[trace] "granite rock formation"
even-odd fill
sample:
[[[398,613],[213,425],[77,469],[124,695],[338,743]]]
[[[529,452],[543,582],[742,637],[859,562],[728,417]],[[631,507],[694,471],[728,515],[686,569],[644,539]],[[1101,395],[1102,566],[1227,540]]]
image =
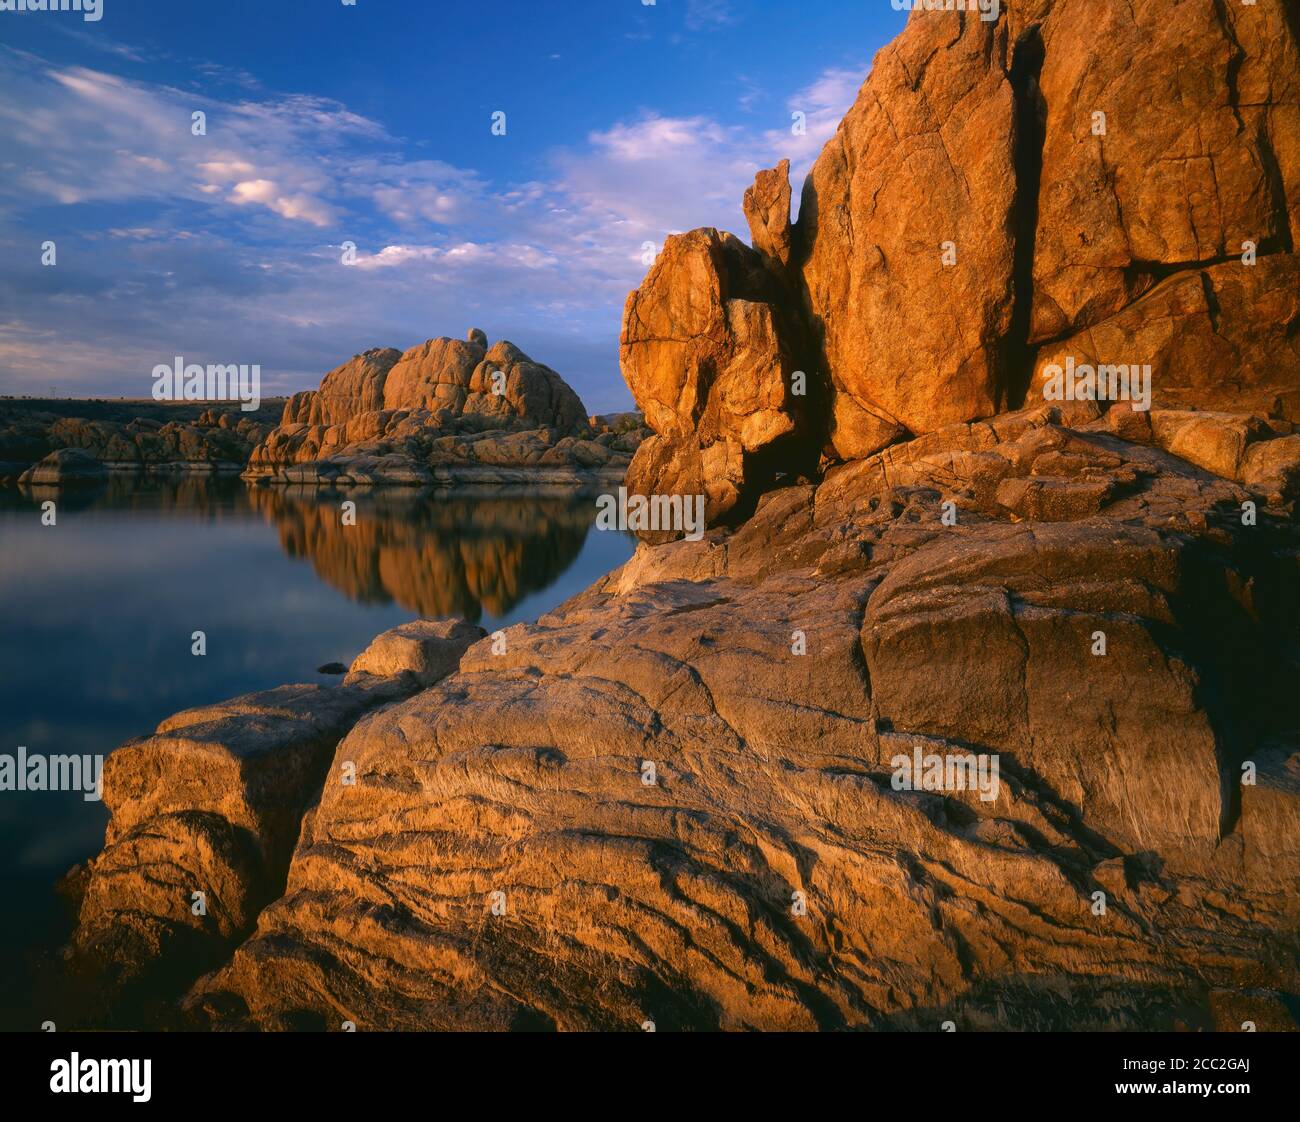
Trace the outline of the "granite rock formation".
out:
[[[379,348],[354,357],[325,376],[318,390],[296,393],[286,405],[281,422],[251,454],[244,477],[256,481],[346,486],[380,484],[524,483],[570,485],[602,476],[622,477],[636,447],[625,434],[591,426],[580,399],[555,371],[536,362],[504,339],[489,347],[483,331],[471,329],[466,340],[436,338],[402,352]]]
[[[961,20],[949,13],[917,13],[900,39],[878,53],[862,91],[807,177],[795,237],[799,247],[798,271],[832,386],[832,448],[841,459],[868,455],[896,437],[900,426],[914,435],[994,413],[1003,379],[1001,350],[1012,327],[1017,236],[1016,102],[1012,74],[1015,65],[1009,21]]]
[[[803,339],[790,307],[790,295],[760,254],[730,235],[707,229],[669,238],[643,286],[629,295],[622,320],[621,361],[626,380],[654,433],[639,449],[627,477],[629,490],[638,494],[704,492],[710,522],[746,513],[741,501],[773,480],[778,462],[788,467],[799,463],[803,432],[809,422],[799,404],[806,373],[800,370]]]
[[[91,486],[104,483],[107,479],[108,473],[102,462],[78,448],[64,448],[52,452],[20,476],[18,482],[24,486]]]
[[[1058,340],[1068,348],[1102,345],[1114,317],[1145,320],[1159,319],[1165,308],[1205,321],[1195,342],[1180,339],[1193,323],[1176,324],[1167,336],[1135,348],[1144,360],[1172,365],[1159,389],[1187,391],[1179,373],[1226,374],[1225,382],[1201,388],[1194,403],[1271,412],[1276,394],[1290,395],[1281,415],[1297,420],[1296,375],[1300,344],[1285,328],[1296,323],[1298,290],[1293,238],[1300,227],[1300,69],[1294,5],[1194,3],[1094,9],[1076,0],[1017,5],[1017,34],[1039,23],[1042,61],[1037,77],[1039,113],[1045,116],[1034,245],[1030,343]],[[1099,42],[1106,42],[1107,72],[1087,65]],[[1258,334],[1249,355],[1233,354],[1227,347]],[[1218,344],[1204,328],[1211,325],[1230,342]],[[1243,264],[1249,246],[1257,251],[1257,266]],[[1205,294],[1198,302],[1189,291],[1198,281]]]
[[[285,406],[281,424],[330,425],[341,424],[358,415],[383,410],[386,377],[392,368],[403,356],[393,348],[375,348],[351,359],[325,375],[318,390],[302,391],[292,396]]]
[[[1295,17],[1278,4],[1248,6],[1186,0],[1171,14],[1161,5],[1095,7],[1086,0],[1007,0],[997,21],[917,10],[897,40],[879,52],[856,101],[804,182],[798,221],[790,224],[788,162],[759,174],[744,203],[756,255],[776,281],[768,290],[793,294],[771,312],[805,348],[807,434],[833,463],[859,459],[906,438],[1041,400],[1052,363],[1150,365],[1153,404],[1172,408],[1246,412],[1295,424],[1300,391],[1300,272],[1293,239],[1300,207],[1300,64]],[[639,484],[679,493],[721,475],[751,504],[769,481],[746,472],[700,470],[701,453],[716,438],[697,427],[699,394],[680,395],[671,364],[656,365],[638,352],[638,321],[625,315],[623,374],[658,438],[643,454],[658,470],[633,472]],[[668,340],[699,330],[692,295],[716,286],[676,245],[728,237],[706,229],[672,239],[629,305],[670,308],[655,327]],[[765,348],[746,346],[755,363],[765,360]],[[726,514],[711,502],[711,523]],[[1096,65],[1104,41],[1108,63]]]

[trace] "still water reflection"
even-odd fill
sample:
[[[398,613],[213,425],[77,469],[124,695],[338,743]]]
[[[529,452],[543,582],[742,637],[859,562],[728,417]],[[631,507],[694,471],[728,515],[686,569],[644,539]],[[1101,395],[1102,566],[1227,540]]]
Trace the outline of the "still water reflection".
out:
[[[404,489],[341,494],[310,489],[250,488],[236,480],[141,481],[118,477],[91,493],[0,493],[0,753],[105,754],[125,738],[147,732],[176,710],[292,681],[327,681],[315,669],[329,662],[348,663],[378,632],[419,616],[462,615],[490,629],[540,615],[629,558],[632,539],[594,529],[595,504],[591,495],[530,496],[478,493],[453,497]],[[2,792],[0,796],[0,950],[7,964],[0,976],[0,1010],[24,955],[58,942],[64,920],[49,885],[72,864],[99,850],[106,816],[102,806],[72,794]],[[58,499],[57,525],[41,526],[40,502]],[[345,498],[356,502],[356,525],[343,526],[340,505]],[[206,632],[207,656],[191,655],[192,632]]]

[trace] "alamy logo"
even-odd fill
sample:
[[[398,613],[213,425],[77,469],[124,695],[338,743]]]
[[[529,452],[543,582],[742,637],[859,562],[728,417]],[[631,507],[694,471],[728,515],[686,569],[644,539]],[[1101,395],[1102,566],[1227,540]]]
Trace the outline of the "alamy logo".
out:
[[[686,496],[676,495],[628,495],[627,487],[620,487],[617,495],[605,494],[598,497],[596,527],[603,530],[662,532],[667,531],[683,532],[687,541],[698,541],[702,539],[705,527],[704,522],[705,497],[701,495]]]
[[[81,1058],[78,1052],[72,1052],[70,1058],[53,1060],[50,1069],[52,1073],[49,1086],[52,1093],[130,1093],[134,1102],[148,1102],[151,1098],[151,1059],[120,1060]]]
[[[260,407],[260,365],[213,365],[186,364],[182,356],[176,356],[173,365],[160,364],[153,369],[153,397],[154,401],[240,401],[242,411],[254,411]]]
[[[986,22],[995,22],[999,17],[1001,0],[891,0],[891,7],[896,11],[976,11],[980,12],[980,19]]]
[[[1076,364],[1072,356],[1067,358],[1065,366],[1054,363],[1044,367],[1043,399],[1047,401],[1073,401],[1086,400],[1131,402],[1133,410],[1139,412],[1148,410],[1151,405],[1151,365]]]
[[[0,0],[0,12],[82,12],[84,22],[99,22],[103,17],[103,0]]]
[[[15,791],[81,791],[85,801],[100,801],[102,797],[102,779],[103,755],[59,755],[48,757],[38,754],[28,756],[26,747],[19,746],[16,755],[0,754],[0,792]]]
[[[916,746],[911,756],[900,754],[891,757],[890,766],[895,769],[891,781],[892,789],[899,791],[906,790],[943,792],[973,790],[978,792],[981,801],[989,802],[997,800],[1000,790],[1000,767],[998,754],[924,754],[920,746]]]

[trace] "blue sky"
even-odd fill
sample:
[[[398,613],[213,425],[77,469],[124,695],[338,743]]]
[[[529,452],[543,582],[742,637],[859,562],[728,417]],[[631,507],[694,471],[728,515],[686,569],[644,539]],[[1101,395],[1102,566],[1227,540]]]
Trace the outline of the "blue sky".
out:
[[[644,275],[643,244],[695,226],[716,225],[747,237],[739,202],[755,171],[789,156],[796,185],[856,94],[876,50],[900,31],[906,17],[884,0],[825,0],[797,5],[777,0],[457,0],[221,0],[104,0],[103,20],[87,23],[76,13],[0,12],[0,393],[149,396],[154,365],[173,361],[260,364],[264,396],[314,386],[326,370],[370,346],[405,347],[477,326],[561,371],[594,412],[630,406],[618,369],[617,340],[623,299]],[[57,266],[41,266],[41,244],[56,242]],[[806,113],[807,136],[791,135],[793,111]],[[506,135],[492,136],[492,113],[506,113]],[[195,110],[207,115],[206,136],[190,131]],[[356,244],[356,263],[344,266],[341,245]]]

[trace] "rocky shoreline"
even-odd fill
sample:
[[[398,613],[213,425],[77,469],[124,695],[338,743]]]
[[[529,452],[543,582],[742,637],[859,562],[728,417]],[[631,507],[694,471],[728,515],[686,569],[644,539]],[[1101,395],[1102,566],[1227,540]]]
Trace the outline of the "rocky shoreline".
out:
[[[253,449],[272,428],[271,415],[280,406],[270,401],[251,414],[234,407],[156,405],[152,403],[56,400],[30,402],[12,399],[0,402],[0,486],[37,485],[46,486],[79,485],[100,480],[108,473],[156,475],[197,474],[239,474]]]
[[[112,818],[105,849],[80,876],[80,919],[71,958],[121,1024],[147,995],[189,1027],[330,1028],[638,1028],[927,1027],[942,1015],[965,1027],[1128,1028],[1291,1026],[1300,859],[1300,747],[1284,712],[1262,703],[1295,677],[1297,529],[1258,495],[1152,446],[1123,440],[1093,406],[1071,417],[1046,407],[958,427],[767,495],[744,527],[711,531],[704,541],[641,547],[632,561],[553,613],[493,637],[455,621],[413,624],[378,638],[339,687],[291,686],[178,715],[108,758],[103,784]],[[891,758],[920,744],[928,752],[998,752],[1003,796],[893,790]],[[1261,501],[1258,525],[1242,525],[1242,502]],[[194,891],[210,902],[205,917],[190,911]]]

